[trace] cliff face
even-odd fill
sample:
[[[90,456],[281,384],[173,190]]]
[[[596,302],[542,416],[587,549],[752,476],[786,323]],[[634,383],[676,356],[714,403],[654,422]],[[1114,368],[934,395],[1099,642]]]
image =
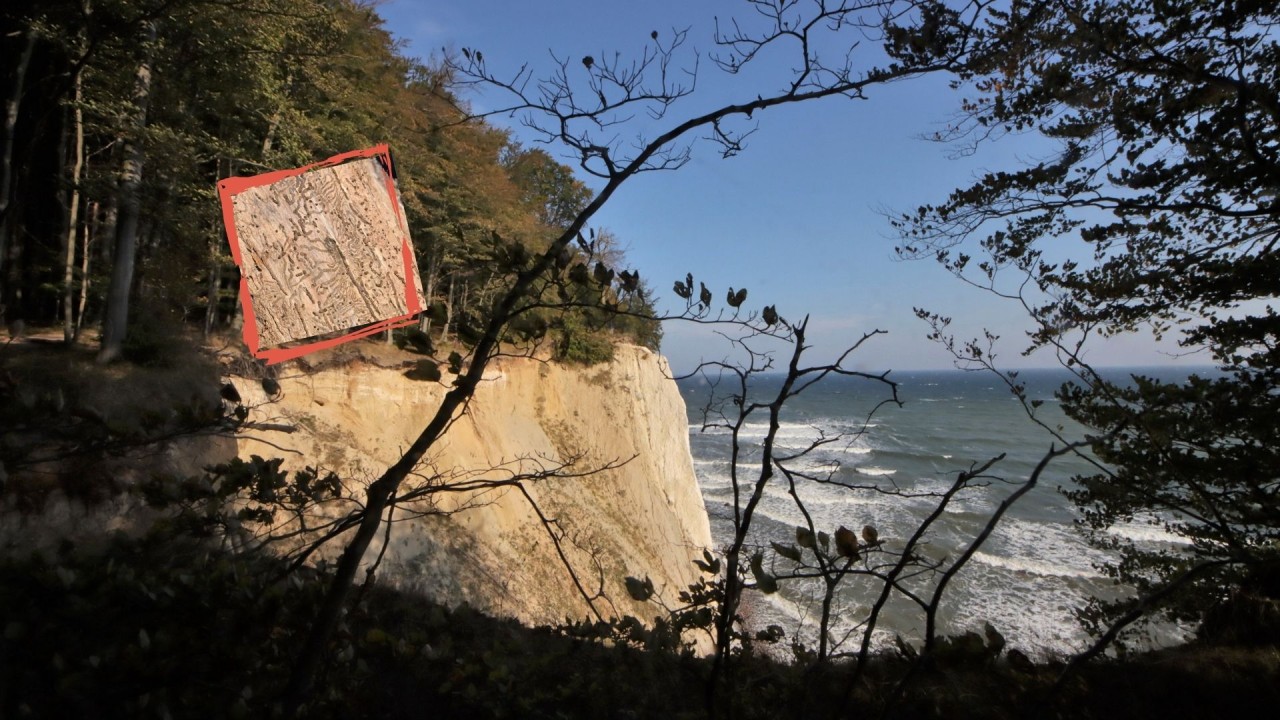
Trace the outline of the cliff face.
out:
[[[378,576],[447,604],[466,602],[484,611],[538,624],[588,616],[588,608],[530,501],[551,521],[563,551],[589,594],[605,590],[596,606],[604,615],[634,615],[649,622],[660,611],[657,605],[632,601],[624,586],[625,576],[649,577],[667,605],[677,605],[676,594],[699,577],[692,560],[712,545],[708,521],[692,468],[684,404],[663,358],[643,348],[622,346],[613,362],[586,369],[508,358],[495,361],[468,408],[431,452],[416,483],[454,483],[468,479],[508,479],[512,474],[569,464],[567,471],[579,476],[526,481],[529,499],[517,488],[433,495],[434,513],[414,518],[403,512],[394,526]],[[286,467],[320,466],[352,481],[367,482],[400,457],[434,413],[446,389],[442,384],[409,380],[400,371],[355,363],[347,366],[281,378],[282,396],[269,404],[258,387],[240,387],[246,404],[256,406],[252,420],[297,425],[296,434],[257,433],[258,439],[240,439],[236,454],[286,458]],[[381,535],[366,560],[371,561],[381,549]],[[205,463],[219,460],[216,452],[201,458]]]

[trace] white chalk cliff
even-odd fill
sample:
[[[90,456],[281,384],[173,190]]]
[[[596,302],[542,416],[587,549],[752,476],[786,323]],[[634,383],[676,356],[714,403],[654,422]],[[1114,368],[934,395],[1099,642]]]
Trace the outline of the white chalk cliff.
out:
[[[494,361],[465,413],[430,452],[421,474],[442,483],[463,478],[506,478],[512,468],[552,467],[576,457],[573,473],[622,462],[618,467],[582,477],[554,477],[524,484],[544,515],[555,520],[563,536],[562,547],[589,594],[602,584],[606,597],[595,604],[604,615],[635,615],[647,622],[661,612],[656,604],[634,602],[624,587],[625,576],[649,577],[667,605],[677,606],[676,594],[700,577],[691,560],[712,544],[703,500],[692,469],[684,404],[663,357],[642,348],[621,345],[613,362],[590,367],[566,366],[517,357]],[[505,488],[478,494],[441,493],[434,496],[438,511],[457,511],[396,523],[378,577],[450,605],[465,602],[484,611],[539,625],[586,617],[590,612],[531,504],[517,488]],[[255,421],[297,425],[298,433],[248,433],[271,443],[243,437],[235,450],[241,456],[284,457],[286,467],[318,466],[351,480],[368,482],[401,456],[435,412],[448,384],[410,380],[399,371],[358,362],[308,373],[285,368],[279,381],[284,393],[273,403],[247,382],[237,382]],[[381,548],[382,533],[365,560],[371,562]]]

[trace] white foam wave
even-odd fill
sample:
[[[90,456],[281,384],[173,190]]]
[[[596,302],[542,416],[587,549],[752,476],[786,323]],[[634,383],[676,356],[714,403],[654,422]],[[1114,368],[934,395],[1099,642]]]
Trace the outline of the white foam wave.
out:
[[[876,466],[869,466],[865,467],[858,467],[854,469],[861,474],[871,476],[891,476],[897,473],[897,469],[884,468]]]
[[[989,555],[1008,561],[1003,567],[1031,572],[1066,577],[1100,577],[1094,566],[1110,559],[1100,551],[1089,546],[1083,537],[1068,524],[1039,522],[1010,518],[1005,518],[997,529],[998,545],[986,548]]]
[[[689,425],[689,435],[705,435],[709,436],[724,435],[729,435],[732,431],[727,428],[719,426],[712,426],[704,428],[699,424],[694,423]]]
[[[806,610],[802,605],[791,600],[785,597],[780,593],[773,593],[765,594],[761,593],[760,596],[768,606],[790,622],[802,621],[808,614]]]
[[[807,465],[801,469],[807,474],[821,476],[829,475],[838,472],[842,466],[840,462],[830,461],[824,462],[820,461]]]
[[[906,511],[893,503],[889,497],[876,493],[853,490],[836,485],[804,483],[797,486],[797,491],[804,506],[815,524],[821,529],[832,531],[841,524],[848,525],[874,520],[885,528],[895,527],[906,519],[900,516]],[[785,483],[772,482],[766,486],[762,499],[755,511],[757,515],[786,527],[791,527],[808,524],[806,518],[799,510]],[[707,494],[722,498],[729,492],[727,488]]]
[[[818,418],[808,422],[781,421],[774,437],[781,439],[811,442],[824,438],[851,438],[861,433],[864,427],[859,423],[850,423],[846,420],[841,421],[825,418]],[[767,435],[770,425],[766,422],[746,422],[740,430],[738,435],[743,438],[760,439]],[[877,424],[868,424],[866,428],[875,428]]]
[[[1013,571],[1017,573],[1024,573],[1052,577],[1066,577],[1099,578],[1104,576],[1091,569],[1085,569],[1022,557],[1011,557],[994,555],[978,551],[973,556],[974,560],[991,566]]]
[[[1007,518],[987,544],[955,581],[943,608],[944,633],[980,628],[989,619],[1013,644],[1033,655],[1078,648],[1085,639],[1070,609],[1079,606],[1096,575],[1090,563],[1096,559],[1071,525]],[[919,521],[917,508],[877,493],[851,491],[837,486],[808,483],[797,487],[816,525],[822,530],[871,522],[879,527],[882,537],[896,537]],[[814,606],[809,606],[806,614],[805,587],[792,584],[775,596],[751,595],[761,601],[750,623],[757,628],[774,621],[788,627],[789,635],[794,624],[806,641],[813,642]],[[771,483],[756,511],[760,520],[767,518],[782,525],[782,529],[757,523],[760,540],[780,532],[789,538],[789,527],[804,523],[783,483]],[[886,608],[881,628],[913,638],[921,628],[918,614],[912,607]],[[957,529],[938,526],[938,551],[953,556],[962,541],[972,537],[972,531],[954,535]],[[851,585],[849,591],[841,590],[839,604],[864,602]],[[712,520],[719,533],[729,530],[725,519]],[[832,631],[838,636],[843,626],[838,616]],[[862,617],[859,610],[849,617]]]
[[[1184,537],[1171,532],[1160,526],[1136,522],[1115,525],[1108,529],[1108,533],[1140,543],[1184,545],[1192,544]]]
[[[1014,645],[1036,656],[1079,649],[1087,639],[1071,608],[1080,607],[1090,593],[1089,587],[1100,587],[1107,581],[1092,566],[1103,557],[1066,524],[1037,522],[1006,518],[989,541],[957,578],[959,582],[952,592],[949,605],[953,613],[948,624],[955,631],[970,629],[981,631],[982,624],[989,621]]]
[[[804,423],[784,422],[780,422],[775,437],[786,438],[817,439],[825,430],[820,426]],[[769,423],[758,423],[748,422],[743,425],[739,436],[758,437],[763,438],[768,432],[770,427]],[[835,434],[831,429],[825,429],[826,435],[831,436]]]

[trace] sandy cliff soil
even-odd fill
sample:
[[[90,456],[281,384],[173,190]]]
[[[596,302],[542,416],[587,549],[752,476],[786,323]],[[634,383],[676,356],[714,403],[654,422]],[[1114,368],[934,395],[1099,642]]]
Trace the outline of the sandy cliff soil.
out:
[[[513,470],[529,471],[574,460],[573,472],[623,463],[587,477],[551,478],[525,484],[544,515],[555,520],[563,535],[562,546],[584,586],[593,594],[602,586],[607,599],[595,601],[603,615],[634,615],[648,621],[660,611],[654,603],[636,604],[624,589],[625,576],[649,577],[667,605],[676,606],[676,594],[699,577],[691,560],[711,545],[708,521],[690,461],[685,408],[663,358],[643,348],[622,346],[613,362],[587,368],[549,364],[519,357],[496,360],[471,403],[430,456],[419,481],[445,483],[482,477],[507,478]],[[409,519],[395,525],[378,576],[446,603],[466,602],[482,610],[537,624],[587,617],[588,608],[529,501],[517,489],[507,488],[479,494],[438,493],[435,509],[452,513]],[[400,371],[359,362],[311,372],[287,368],[280,375],[282,394],[272,401],[251,381],[236,381],[254,422],[296,425],[298,433],[254,432],[237,444],[239,456],[286,457],[286,467],[320,466],[356,481],[369,481],[400,456],[427,423],[447,388],[445,384],[409,380]],[[227,458],[226,447],[203,455],[204,462]],[[370,559],[380,550],[381,537],[369,553]]]

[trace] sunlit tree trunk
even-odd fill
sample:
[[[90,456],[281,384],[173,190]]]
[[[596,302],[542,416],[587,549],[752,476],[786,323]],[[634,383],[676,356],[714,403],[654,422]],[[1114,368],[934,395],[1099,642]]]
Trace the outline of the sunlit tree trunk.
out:
[[[453,311],[456,295],[456,282],[451,278],[449,284],[449,288],[447,298],[445,304],[445,317],[441,325],[441,334],[440,339],[442,343],[448,342],[448,337],[450,325],[453,317]]]
[[[439,269],[439,263],[434,253],[428,253],[426,273],[422,275],[424,284],[423,295],[429,308],[433,300],[437,284]],[[431,330],[431,321],[430,314],[424,312],[420,318],[420,329],[425,333]]]
[[[81,200],[81,181],[85,159],[83,114],[81,106],[83,67],[82,63],[75,68],[73,82],[73,100],[72,119],[74,143],[73,152],[74,158],[70,175],[70,195],[66,213],[67,219],[63,250],[64,267],[62,289],[62,302],[64,343],[73,344],[76,338],[76,325],[74,313],[74,282],[75,260],[79,222],[79,208]]]
[[[135,112],[132,131],[125,139],[124,160],[118,194],[119,215],[116,228],[116,250],[110,286],[108,292],[101,347],[97,362],[106,363],[119,358],[127,329],[130,290],[134,276],[140,208],[140,191],[145,154],[142,147],[142,133],[147,123],[147,111],[151,93],[152,59],[157,31],[155,22],[146,22],[145,27],[147,46],[136,73],[134,94]]]
[[[86,222],[83,229],[82,238],[81,273],[80,289],[78,307],[75,324],[75,337],[72,342],[78,341],[84,322],[90,286],[90,270],[91,246],[98,222],[98,202],[89,202],[86,208]]]

